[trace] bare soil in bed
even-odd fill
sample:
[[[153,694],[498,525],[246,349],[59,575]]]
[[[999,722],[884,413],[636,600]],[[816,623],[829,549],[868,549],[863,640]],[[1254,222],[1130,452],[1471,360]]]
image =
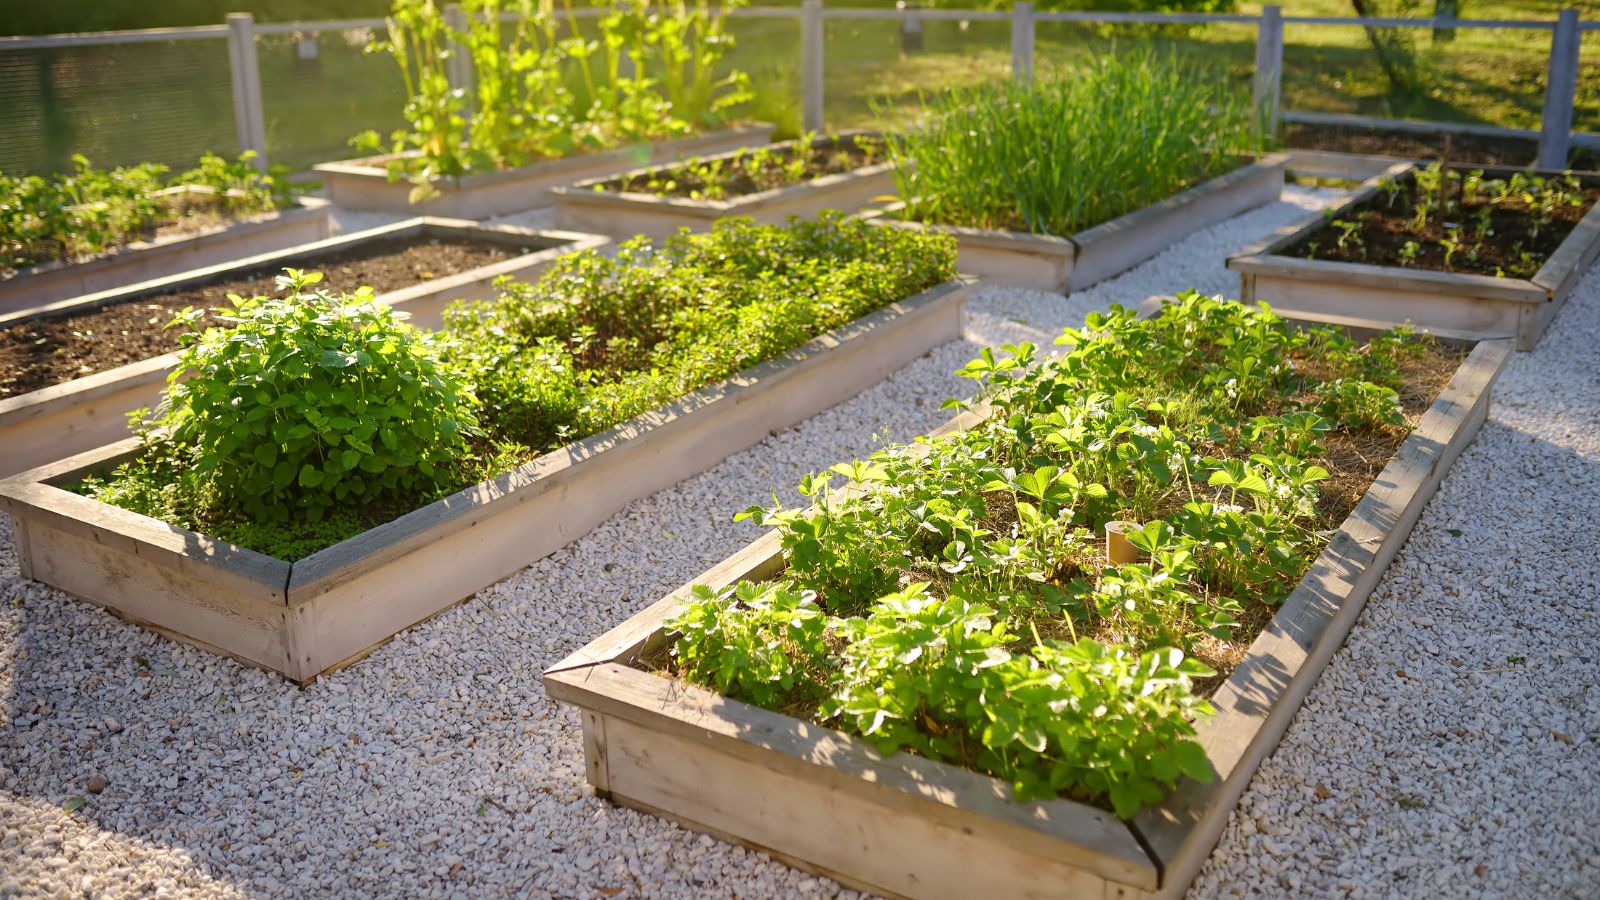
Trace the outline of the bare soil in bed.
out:
[[[285,265],[325,273],[319,288],[335,292],[352,291],[366,284],[380,294],[492,264],[537,249],[477,241],[435,239],[391,238],[367,243],[338,253],[288,261],[219,280],[209,284],[141,298],[66,317],[34,320],[0,330],[0,398],[15,396],[177,350],[183,329],[163,327],[184,308],[227,308],[229,294],[256,295],[275,292],[274,278]],[[200,325],[221,324],[213,313],[206,314]]]
[[[829,175],[848,173],[887,160],[882,143],[872,138],[851,136],[817,141],[807,148],[757,148],[744,151],[734,160],[691,160],[681,164],[660,167],[635,176],[613,179],[598,186],[604,190],[649,194],[656,196],[695,199],[730,199],[804,183]],[[792,166],[803,154],[804,166],[797,168]]]
[[[1282,255],[1321,260],[1509,277],[1529,278],[1552,256],[1600,196],[1600,189],[1586,187],[1580,191],[1584,204],[1577,206],[1560,206],[1550,211],[1550,223],[1539,227],[1532,209],[1521,204],[1489,208],[1489,231],[1479,233],[1475,215],[1489,204],[1472,201],[1452,222],[1433,214],[1420,230],[1413,221],[1414,188],[1407,184],[1393,205],[1381,194],[1334,219],[1284,251]],[[1359,226],[1354,237],[1341,239],[1343,230],[1335,221],[1353,222]],[[1463,244],[1451,254],[1446,240],[1454,238]],[[1406,255],[1410,242],[1416,245],[1409,259]]]
[[[1413,159],[1436,160],[1445,154],[1445,132],[1412,132],[1345,126],[1292,123],[1285,126],[1285,147]],[[1535,162],[1538,151],[1537,140],[1452,133],[1450,137],[1449,160],[1454,163],[1521,167],[1530,166]],[[1600,166],[1600,162],[1590,150],[1574,148],[1569,160],[1569,167],[1575,170],[1593,170]]]

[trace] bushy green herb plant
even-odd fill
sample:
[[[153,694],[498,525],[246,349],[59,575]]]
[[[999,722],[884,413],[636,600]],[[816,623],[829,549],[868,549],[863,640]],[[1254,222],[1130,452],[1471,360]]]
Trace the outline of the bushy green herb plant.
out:
[[[1318,488],[1331,474],[1319,461],[1329,441],[1363,435],[1403,436],[1392,388],[1366,378],[1398,383],[1417,354],[1414,336],[1402,329],[1362,345],[1332,328],[1295,329],[1271,312],[1188,293],[1148,320],[1118,307],[1062,334],[1063,354],[1042,360],[1030,344],[985,352],[961,371],[977,382],[990,414],[973,430],[896,446],[801,481],[806,508],[755,507],[740,515],[779,531],[787,567],[774,582],[694,594],[670,626],[679,674],[753,702],[790,709],[876,741],[885,751],[907,749],[1007,778],[1021,798],[1065,795],[1106,802],[1125,818],[1161,796],[1179,776],[1210,777],[1190,722],[1209,711],[1192,684],[1217,674],[1231,642],[1249,642],[1241,622],[1261,622],[1300,580],[1343,510],[1328,506]],[[1136,563],[1111,564],[1096,537],[1113,519],[1138,523],[1127,539],[1141,552]],[[805,598],[807,636],[803,651],[771,609],[772,597]]]
[[[1080,68],[1042,75],[1027,83],[1012,81],[988,83],[922,99],[928,110],[925,125],[886,138],[900,196],[906,200],[906,218],[936,224],[1018,230],[1066,236],[1154,203],[1238,165],[1237,155],[1261,146],[1260,120],[1250,102],[1223,74],[1173,56],[1148,51],[1097,58]]]
[[[440,361],[435,341],[404,323],[405,315],[375,300],[370,287],[342,297],[310,290],[322,275],[291,270],[278,281],[282,297],[232,297],[234,308],[222,317],[229,325],[187,335],[161,411],[152,423],[166,430],[159,440],[181,460],[192,489],[253,517],[279,522],[295,517],[315,522],[337,510],[435,492],[451,483],[456,458],[465,454],[467,436],[477,431],[473,395]]]
[[[408,99],[404,111],[408,127],[393,132],[387,145],[375,131],[364,132],[351,140],[356,147],[374,153],[416,152],[389,162],[390,178],[412,180],[414,201],[433,194],[431,179],[518,166],[540,159],[681,135],[723,124],[733,108],[750,99],[748,76],[738,71],[721,76],[716,69],[733,40],[725,28],[726,13],[744,0],[711,5],[709,0],[679,0],[652,8],[647,0],[610,0],[592,24],[578,20],[571,0],[501,0],[462,0],[465,28],[452,28],[436,0],[394,0],[386,40],[372,43],[368,51],[389,53],[398,64]],[[471,93],[452,87],[447,72],[452,53],[469,55],[474,82]]]
[[[285,297],[244,300],[227,313],[231,327],[209,330],[185,351],[184,380],[174,384],[142,456],[103,479],[90,479],[77,489],[110,503],[287,559],[296,559],[525,461],[532,456],[649,411],[858,317],[948,279],[954,274],[955,245],[948,237],[882,229],[832,214],[817,222],[772,226],[729,220],[707,234],[681,235],[658,247],[634,241],[614,260],[593,252],[569,257],[532,285],[507,283],[498,301],[454,308],[443,336],[418,335],[364,291],[347,298],[313,292],[314,276],[291,272],[284,281]],[[774,615],[804,615],[774,599]]]
[[[470,373],[496,432],[539,450],[599,431],[784,352],[823,332],[954,277],[954,244],[946,237],[876,227],[830,212],[814,222],[798,221],[786,226],[758,225],[747,219],[723,219],[708,234],[679,234],[658,247],[641,238],[624,244],[614,256],[590,251],[562,258],[538,283],[507,283],[497,301],[461,306],[447,314],[447,329],[457,345],[456,362]]]

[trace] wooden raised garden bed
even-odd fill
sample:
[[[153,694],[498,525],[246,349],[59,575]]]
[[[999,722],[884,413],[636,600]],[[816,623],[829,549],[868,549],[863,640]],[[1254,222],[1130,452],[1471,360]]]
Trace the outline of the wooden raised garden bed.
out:
[[[1337,180],[1361,182],[1382,174],[1397,164],[1410,164],[1412,160],[1392,156],[1311,149],[1288,149],[1283,151],[1288,158],[1287,168],[1291,175],[1302,178]]]
[[[747,125],[684,138],[599,152],[579,154],[509,170],[433,181],[438,196],[413,204],[409,201],[413,185],[406,181],[389,181],[386,156],[314,165],[329,199],[338,206],[351,209],[481,219],[548,206],[552,201],[551,188],[598,176],[612,176],[641,165],[655,164],[767,143],[774,129],[769,125]]]
[[[1335,220],[1352,219],[1361,207],[1378,201],[1382,177],[1405,184],[1417,174],[1414,163],[1399,163],[1366,183],[1331,214],[1313,213],[1229,258],[1228,268],[1240,273],[1243,302],[1265,301],[1284,313],[1317,313],[1394,322],[1410,321],[1416,325],[1496,337],[1515,337],[1518,349],[1531,351],[1600,250],[1600,203],[1593,206],[1531,277],[1514,277],[1310,258],[1291,254]],[[1506,177],[1520,170],[1484,168],[1485,175]],[[1600,179],[1585,179],[1586,187],[1600,186]],[[1490,240],[1510,240],[1497,235]]]
[[[48,262],[24,268],[0,278],[0,314],[12,313],[49,302],[94,293],[330,237],[334,230],[326,200],[306,197],[296,207],[187,231],[177,231],[128,244],[112,252],[79,262]],[[173,187],[157,192],[164,195],[200,192],[196,187]]]
[[[683,607],[686,585],[546,671],[548,695],[580,708],[588,777],[600,796],[766,852],[786,862],[877,894],[922,898],[1015,897],[1181,897],[1200,869],[1261,759],[1274,748],[1312,684],[1352,627],[1365,601],[1447,470],[1486,418],[1492,384],[1512,352],[1508,341],[1478,342],[1212,701],[1218,715],[1200,723],[1198,738],[1217,776],[1207,785],[1185,780],[1163,801],[1125,822],[1098,808],[1065,799],[1016,803],[1009,782],[905,752],[884,756],[867,740],[754,706],[642,668],[641,659],[660,652],[668,639],[664,625]],[[777,576],[785,566],[777,531],[770,533],[692,582],[714,588]],[[969,411],[942,431],[972,427],[980,417]]]
[[[115,465],[141,450],[138,439],[125,440],[0,481],[0,501],[13,517],[21,572],[175,637],[286,675],[303,684],[366,653],[395,634],[568,544],[627,504],[703,471],[769,435],[853,396],[932,348],[959,338],[969,283],[953,280],[891,305],[726,380],[561,449],[293,563],[283,561],[87,498],[58,487]]]
[[[558,226],[624,238],[639,234],[655,238],[665,237],[684,227],[702,231],[718,219],[730,216],[747,216],[759,222],[781,224],[791,216],[810,217],[825,209],[854,212],[895,191],[892,163],[877,160],[850,171],[826,174],[798,183],[720,199],[698,199],[629,189],[629,182],[671,178],[684,164],[640,168],[619,176],[594,178],[553,189]],[[866,134],[850,133],[817,140],[812,146],[821,152],[845,151]],[[731,166],[749,152],[743,149],[697,159],[702,164]],[[793,140],[770,145],[767,149],[776,154],[792,155],[802,142]]]
[[[320,259],[336,259],[369,247],[390,247],[436,240],[464,242],[494,249],[499,261],[410,284],[381,294],[379,299],[412,314],[412,321],[423,327],[437,327],[444,309],[456,299],[493,299],[495,279],[505,276],[524,278],[537,274],[565,253],[606,244],[606,238],[558,231],[539,231],[509,226],[486,226],[459,220],[421,218],[314,242],[104,292],[44,304],[0,316],[0,331],[44,320],[90,315],[98,308],[136,304],[149,299],[238,280],[261,272],[259,291],[272,291],[272,275],[285,266],[314,269]],[[0,398],[0,477],[13,474],[127,437],[126,412],[157,404],[176,356],[166,353],[52,384],[16,396]],[[158,321],[144,326],[158,330],[172,314],[171,310],[150,317]],[[209,305],[225,304],[224,297],[213,297]]]
[[[1067,237],[1019,232],[924,224],[894,218],[904,208],[900,202],[863,214],[882,224],[900,227],[935,230],[956,236],[959,244],[959,270],[991,283],[1062,293],[1082,289],[1130,269],[1192,233],[1259,206],[1280,199],[1287,156],[1272,153],[1155,204]]]

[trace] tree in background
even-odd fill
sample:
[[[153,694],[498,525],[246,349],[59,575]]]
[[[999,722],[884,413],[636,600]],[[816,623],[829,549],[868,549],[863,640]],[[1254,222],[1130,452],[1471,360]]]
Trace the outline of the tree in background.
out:
[[[1363,30],[1390,87],[1390,93],[1398,95],[1415,93],[1421,89],[1418,57],[1412,35],[1405,29],[1363,26]],[[1349,0],[1356,16],[1363,18],[1413,18],[1425,0],[1388,0],[1387,4],[1379,0]]]

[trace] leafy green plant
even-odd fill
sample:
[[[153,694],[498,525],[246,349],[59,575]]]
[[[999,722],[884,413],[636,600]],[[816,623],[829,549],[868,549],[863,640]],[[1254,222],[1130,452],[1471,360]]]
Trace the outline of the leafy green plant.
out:
[[[288,167],[274,166],[264,173],[254,163],[257,154],[253,151],[245,151],[233,160],[210,153],[203,154],[196,167],[181,173],[170,182],[171,186],[189,186],[209,189],[214,199],[213,206],[233,216],[242,216],[266,212],[293,206],[296,190],[287,178]]]
[[[1298,583],[1344,510],[1319,493],[1331,472],[1318,462],[1331,441],[1403,436],[1393,389],[1364,379],[1400,380],[1419,356],[1416,335],[1402,328],[1363,344],[1332,328],[1295,329],[1271,312],[1187,293],[1147,320],[1119,307],[1061,335],[1062,355],[1041,359],[1030,344],[983,352],[959,373],[977,382],[988,416],[972,430],[897,446],[800,481],[806,508],[754,507],[739,516],[777,529],[787,567],[773,582],[694,593],[671,623],[676,674],[755,703],[803,715],[875,741],[885,751],[908,750],[1006,778],[1021,798],[1063,795],[1105,802],[1125,818],[1163,795],[1180,776],[1211,777],[1191,722],[1209,712],[1194,683],[1226,673],[1227,647],[1250,639],[1243,623],[1262,623]],[[1111,564],[1094,537],[1112,520],[1138,522],[1127,538],[1141,554],[1133,563]],[[804,609],[805,640],[789,635],[791,612]]]
[[[364,291],[346,298],[314,293],[315,275],[289,272],[282,297],[244,300],[227,313],[228,325],[193,339],[175,384],[140,457],[104,478],[90,479],[76,488],[106,502],[286,559],[300,558],[571,441],[596,433],[772,357],[837,326],[953,277],[956,247],[950,238],[881,228],[834,214],[784,227],[727,219],[708,234],[680,235],[658,247],[640,239],[624,246],[615,259],[592,251],[567,257],[534,284],[503,283],[499,300],[453,308],[442,335],[417,334]]]
[[[541,450],[601,430],[794,347],[824,332],[954,276],[954,245],[948,238],[880,228],[830,212],[813,222],[797,221],[786,227],[753,224],[749,219],[723,219],[706,235],[677,235],[658,247],[641,238],[625,243],[614,256],[591,251],[562,258],[538,283],[507,283],[497,301],[457,307],[448,313],[446,328],[458,347],[455,363],[469,372],[498,434]]]
[[[195,168],[178,174],[164,185],[165,165],[148,164],[104,170],[95,169],[83,155],[73,156],[74,171],[69,175],[12,177],[0,173],[0,270],[51,261],[82,259],[150,235],[157,227],[178,224],[186,217],[199,213],[229,218],[266,212],[292,205],[295,193],[279,168],[267,175],[256,170],[251,162],[255,154],[246,152],[233,161],[207,153]],[[164,191],[163,187],[195,186],[211,189],[203,193]]]
[[[695,605],[678,622],[677,658],[691,676],[715,684],[720,692],[761,705],[780,707],[794,700],[816,699],[795,693],[818,682],[818,675],[829,663],[830,655],[825,637],[828,623],[811,595],[746,583],[724,592],[714,592],[700,585],[694,588]]]
[[[385,502],[446,487],[469,436],[477,431],[472,392],[441,364],[436,342],[403,322],[405,315],[375,300],[369,287],[345,297],[310,291],[322,275],[291,270],[279,278],[280,297],[231,297],[235,309],[224,317],[230,326],[188,335],[155,424],[165,429],[164,445],[181,460],[187,478],[195,479],[221,503],[255,517],[282,522],[295,515],[313,522],[342,507]]]
[[[1258,149],[1262,141],[1259,118],[1247,97],[1216,72],[1170,55],[1148,51],[1099,58],[1077,69],[1042,75],[1027,83],[1005,81],[958,89],[922,100],[928,111],[924,126],[887,137],[888,157],[896,163],[896,183],[909,219],[939,224],[1019,230],[1066,236],[1156,202],[1238,165],[1237,155]]]
[[[692,158],[681,163],[653,168],[639,174],[596,184],[594,191],[616,190],[647,193],[658,196],[677,196],[700,200],[720,200],[803,183],[828,175],[846,173],[879,162],[883,153],[882,140],[865,134],[821,139],[813,132],[807,132],[787,146],[773,145],[740,149],[720,158]]]
[[[570,0],[537,0],[463,0],[464,27],[452,27],[435,0],[394,0],[386,39],[369,45],[369,52],[386,52],[397,62],[408,99],[404,110],[407,126],[392,133],[387,144],[375,131],[362,132],[351,143],[367,152],[395,154],[388,166],[392,180],[411,179],[415,201],[433,193],[432,179],[519,166],[535,160],[684,134],[724,124],[733,108],[750,100],[748,76],[740,72],[718,75],[717,66],[733,42],[725,26],[726,13],[744,0],[711,6],[709,0],[678,0],[652,9],[647,0],[609,0],[587,35]],[[451,84],[448,72],[454,53],[468,54],[474,79],[471,94]]]
[[[1374,235],[1381,239],[1390,230],[1404,230],[1410,237],[1399,242],[1385,262],[1402,266],[1440,268],[1446,271],[1461,269],[1504,277],[1529,277],[1537,271],[1595,195],[1574,176],[1515,172],[1504,178],[1487,178],[1482,170],[1461,170],[1434,163],[1416,169],[1407,180],[1379,179],[1379,197],[1342,219],[1335,210],[1325,211],[1329,226],[1301,244],[1296,252],[1308,257],[1367,261],[1371,247],[1364,236],[1375,216],[1393,214],[1390,223],[1378,225]],[[1541,244],[1540,251],[1527,249],[1527,244]]]

